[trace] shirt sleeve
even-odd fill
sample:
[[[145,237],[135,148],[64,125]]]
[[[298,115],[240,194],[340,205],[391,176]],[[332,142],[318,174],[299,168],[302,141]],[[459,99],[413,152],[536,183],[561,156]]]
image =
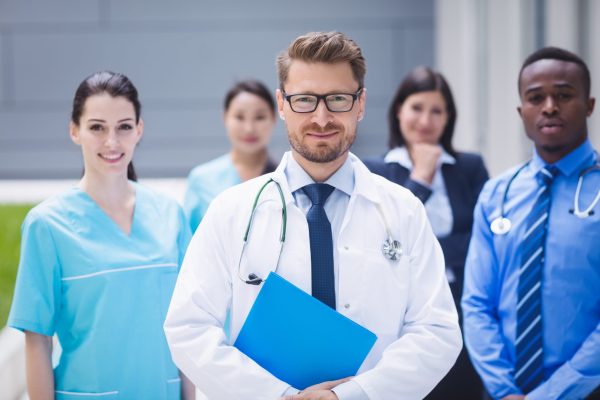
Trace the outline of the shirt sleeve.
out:
[[[286,396],[295,395],[299,393],[299,390],[291,386],[289,386],[285,391],[283,394],[283,396]]]
[[[362,389],[359,384],[352,380],[344,383],[333,388],[332,391],[335,393],[339,400],[369,400],[369,398],[365,392]]]
[[[45,220],[31,211],[22,225],[22,235],[19,266],[12,305],[7,325],[22,331],[29,331],[44,335],[51,336],[55,333],[56,314],[61,304],[61,276],[59,262],[54,242],[49,228]]]
[[[425,204],[431,195],[432,191],[431,187],[424,182],[415,180],[409,177],[404,183],[404,186],[408,189],[424,204]]]
[[[277,399],[288,389],[289,384],[278,379],[236,348],[228,343],[224,327],[227,311],[230,307],[232,296],[232,274],[230,266],[235,264],[230,244],[231,240],[224,231],[231,230],[231,225],[221,207],[230,208],[232,204],[213,202],[204,219],[190,243],[175,287],[164,328],[173,359],[178,368],[210,399]],[[256,393],[256,388],[264,388],[263,393]]]
[[[549,379],[527,395],[527,399],[535,400],[550,399],[575,399],[584,398],[594,391],[598,387],[600,387],[600,324],[598,324],[571,359],[565,363],[552,374]]]
[[[493,398],[501,398],[507,395],[521,393],[514,380],[512,363],[509,358],[503,337],[498,314],[498,292],[501,285],[497,261],[494,249],[493,237],[483,208],[483,204],[488,196],[483,192],[475,208],[473,230],[466,261],[464,288],[462,300],[463,324],[465,343],[474,366]]]

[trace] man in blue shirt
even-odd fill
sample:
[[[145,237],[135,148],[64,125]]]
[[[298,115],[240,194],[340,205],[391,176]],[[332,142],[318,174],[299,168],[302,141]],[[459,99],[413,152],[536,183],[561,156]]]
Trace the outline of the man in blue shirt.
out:
[[[473,234],[467,258],[463,299],[465,342],[471,358],[487,389],[494,399],[568,399],[595,398],[600,381],[600,210],[598,203],[600,179],[597,156],[588,139],[587,119],[592,113],[595,101],[590,95],[591,80],[587,65],[576,55],[558,48],[544,48],[530,55],[522,66],[519,77],[520,113],[528,137],[533,141],[535,149],[531,160],[520,168],[515,168],[488,182],[482,191],[475,210]]]

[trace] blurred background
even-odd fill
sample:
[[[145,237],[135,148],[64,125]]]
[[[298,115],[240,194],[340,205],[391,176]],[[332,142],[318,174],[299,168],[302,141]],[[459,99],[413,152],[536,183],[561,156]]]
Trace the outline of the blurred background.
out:
[[[368,107],[354,151],[360,157],[383,154],[386,144],[385,112],[399,82],[407,71],[417,65],[432,65],[446,75],[458,101],[457,148],[482,152],[493,175],[528,156],[530,149],[515,109],[518,101],[516,85],[519,67],[527,54],[544,45],[557,45],[579,53],[589,64],[594,79],[600,71],[600,0],[420,0],[322,1],[282,2],[277,0],[204,2],[185,0],[173,2],[138,0],[88,0],[84,1],[0,0],[0,179],[77,178],[82,170],[79,149],[70,142],[67,132],[71,99],[81,79],[99,69],[110,69],[128,74],[140,92],[147,132],[137,152],[135,163],[141,177],[185,177],[191,167],[226,152],[228,145],[221,120],[222,100],[225,90],[237,80],[252,77],[265,81],[274,92],[277,84],[274,59],[297,35],[313,30],[341,30],[359,42],[367,61]],[[282,122],[278,124],[271,152],[278,158],[288,146]],[[591,131],[596,145],[599,141],[597,112]]]
[[[20,224],[30,205],[73,184],[83,171],[80,150],[68,138],[71,103],[76,86],[88,75],[104,68],[128,74],[140,92],[146,129],[134,161],[142,182],[147,182],[179,198],[190,168],[227,152],[229,148],[221,118],[224,93],[235,81],[247,78],[262,79],[274,92],[277,82],[274,57],[297,36],[308,31],[343,31],[359,43],[367,60],[367,112],[353,150],[361,158],[384,154],[387,142],[386,111],[398,85],[407,71],[418,65],[433,66],[446,76],[454,92],[458,113],[454,142],[459,150],[481,152],[492,176],[515,164],[525,161],[531,153],[531,143],[526,139],[518,113],[517,75],[525,57],[538,48],[551,44],[576,52],[588,63],[592,76],[592,95],[598,95],[596,81],[600,76],[600,0],[376,0],[232,1],[79,0],[0,0],[0,204],[0,237],[0,326],[4,326],[10,304],[18,261]],[[14,330],[0,330],[0,399],[18,398],[24,391],[22,339]],[[277,160],[289,146],[284,127],[279,120],[270,151]],[[600,109],[590,120],[590,134],[596,149],[600,148]]]

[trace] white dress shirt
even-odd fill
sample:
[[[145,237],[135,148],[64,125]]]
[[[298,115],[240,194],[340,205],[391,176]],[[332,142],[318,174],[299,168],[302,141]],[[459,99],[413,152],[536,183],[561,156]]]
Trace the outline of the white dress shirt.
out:
[[[456,160],[448,153],[442,149],[442,153],[438,161],[432,183],[430,185],[425,182],[417,181],[423,185],[429,187],[432,191],[431,195],[425,204],[425,209],[435,235],[439,238],[446,236],[452,231],[453,223],[453,216],[445,184],[441,171],[442,164],[455,164]],[[395,162],[412,172],[413,164],[408,152],[407,147],[397,147],[389,151],[383,160],[388,163]]]

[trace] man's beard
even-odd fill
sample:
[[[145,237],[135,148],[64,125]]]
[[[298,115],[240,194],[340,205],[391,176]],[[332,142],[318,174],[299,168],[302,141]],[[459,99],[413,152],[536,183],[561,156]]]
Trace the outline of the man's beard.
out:
[[[329,131],[336,131],[342,136],[342,140],[340,140],[331,147],[327,144],[317,146],[316,149],[312,149],[302,143],[296,135],[292,135],[288,133],[288,137],[291,147],[300,155],[307,160],[316,163],[328,163],[337,159],[348,151],[354,142],[356,136],[356,132],[350,136],[345,136],[345,131],[344,127],[333,123],[329,123],[323,128],[321,128],[315,124],[309,126],[303,129],[303,133],[307,131],[315,132],[319,133]]]

